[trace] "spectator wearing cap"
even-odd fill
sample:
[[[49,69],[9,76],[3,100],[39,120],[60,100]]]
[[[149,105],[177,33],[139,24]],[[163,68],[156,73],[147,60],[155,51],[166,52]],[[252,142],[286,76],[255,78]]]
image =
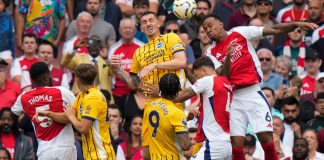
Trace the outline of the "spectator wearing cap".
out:
[[[316,50],[317,50],[320,55],[320,57],[323,61],[324,57],[324,44],[323,46],[324,42],[324,37],[322,38],[321,38],[315,42],[309,47]],[[320,67],[320,71],[323,72],[324,72],[324,63],[322,63],[322,65]],[[324,29],[323,32],[324,34]],[[323,26],[324,28],[324,25]]]
[[[315,87],[315,79],[320,72],[319,69],[322,63],[322,61],[319,56],[319,54],[316,50],[309,48],[306,49],[305,64],[305,72],[299,77],[301,78],[303,82],[302,91],[301,95],[313,92]]]
[[[18,84],[14,82],[13,82],[6,78],[7,77],[6,72],[8,64],[5,60],[0,58],[0,98],[0,109],[5,108],[3,107],[13,106],[18,96],[21,94],[21,90]]]
[[[243,0],[243,6],[237,11],[233,13],[232,13],[229,19],[228,24],[226,29],[229,30],[233,28],[234,27],[243,25],[247,24],[249,20],[256,16],[257,10],[255,4],[256,4],[256,0]]]
[[[287,147],[286,145],[282,143],[283,133],[284,135],[284,130],[285,130],[283,121],[284,119],[284,115],[279,112],[273,112],[272,116],[273,120],[273,127],[274,141],[276,150],[279,158],[282,158],[293,155],[292,154],[292,148]]]
[[[315,118],[311,120],[307,123],[311,129],[313,129],[317,131],[317,132],[323,128],[324,128],[324,92],[322,92],[318,94],[316,100],[316,109],[314,115],[315,113]]]
[[[98,85],[100,89],[104,89],[109,91],[111,94],[111,78],[112,72],[110,68],[107,64],[105,60],[100,56],[100,52],[103,52],[103,46],[101,45],[101,41],[99,36],[93,35],[83,43],[86,43],[87,49],[89,52],[89,54],[76,54],[75,52],[69,53],[64,55],[61,62],[62,66],[63,66],[69,69],[74,70],[76,66],[82,63],[90,63],[94,65],[98,71],[98,73],[97,77],[95,81],[96,85]],[[75,82],[72,88],[72,93],[76,94],[80,91]],[[77,45],[76,48],[81,47],[83,46],[82,42],[81,44]]]

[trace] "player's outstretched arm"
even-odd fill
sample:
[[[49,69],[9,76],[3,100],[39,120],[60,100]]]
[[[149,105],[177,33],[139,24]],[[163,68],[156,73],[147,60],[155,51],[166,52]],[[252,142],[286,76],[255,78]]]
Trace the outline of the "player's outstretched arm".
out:
[[[190,149],[191,145],[188,135],[188,133],[176,133],[178,139],[180,144],[180,146],[183,151],[188,151]]]
[[[192,69],[188,67],[187,66],[184,70],[187,78],[191,84],[194,84],[197,80],[193,73],[192,74]]]
[[[278,24],[268,27],[264,27],[263,32],[263,36],[272,35],[285,34],[292,31],[298,27],[303,30],[313,30],[319,27],[317,24],[313,23],[297,21],[289,23],[282,23]]]
[[[191,87],[189,87],[179,93],[177,98],[176,101],[176,102],[180,102],[180,103],[185,101],[186,100],[187,100],[197,95]]]
[[[227,51],[225,61],[223,66],[220,72],[220,76],[224,76],[228,79],[230,78],[231,70],[231,56],[234,51],[234,47],[236,46],[236,42],[232,42],[231,44],[227,46]]]
[[[116,66],[116,70],[117,74],[122,81],[132,90],[136,90],[138,85],[140,81],[139,77],[135,74],[133,73],[129,73],[123,69],[118,66]]]

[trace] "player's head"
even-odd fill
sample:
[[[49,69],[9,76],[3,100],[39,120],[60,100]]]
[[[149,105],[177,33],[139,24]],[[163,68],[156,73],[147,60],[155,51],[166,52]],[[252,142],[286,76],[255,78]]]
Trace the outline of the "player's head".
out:
[[[97,75],[97,71],[94,65],[87,63],[84,63],[80,64],[75,68],[76,82],[80,90],[82,91],[83,86],[93,86],[94,84],[95,79]],[[86,91],[85,89],[84,93]]]
[[[151,11],[146,11],[148,12],[144,12],[140,19],[141,29],[145,34],[148,38],[148,39],[153,38],[155,38],[155,36],[160,35],[160,25],[161,27],[160,21],[159,21],[156,13]]]
[[[52,61],[54,58],[54,47],[52,43],[46,40],[41,40],[38,47],[38,51],[37,54],[39,61],[46,63],[48,66],[51,65]]]
[[[210,14],[206,16],[205,16],[202,21],[202,25],[208,37],[214,41],[218,41],[223,38],[224,35],[222,34],[226,33],[224,29],[224,25],[221,19],[218,15],[214,14]]]
[[[309,151],[308,147],[308,143],[306,139],[302,138],[297,138],[294,140],[294,144],[292,149],[293,155],[293,159],[303,160],[307,158],[308,156],[308,151]]]
[[[192,67],[194,74],[197,79],[199,79],[203,77],[207,76],[211,74],[216,74],[214,64],[210,58],[206,56],[202,56],[195,60]]]
[[[188,128],[188,136],[190,141],[192,145],[196,144],[196,136],[197,128],[191,127],[193,128]]]
[[[170,100],[175,99],[179,91],[181,91],[181,86],[179,78],[176,74],[172,73],[167,73],[160,79],[159,86],[162,98],[168,99]]]
[[[18,116],[17,116],[13,113],[9,107],[5,107],[0,110],[0,120],[1,124],[0,127],[0,131],[3,133],[8,134],[10,133],[17,134],[19,133],[18,126]]]
[[[30,69],[30,76],[36,87],[51,86],[52,86],[52,78],[51,73],[47,64],[43,62],[37,62],[33,64]]]

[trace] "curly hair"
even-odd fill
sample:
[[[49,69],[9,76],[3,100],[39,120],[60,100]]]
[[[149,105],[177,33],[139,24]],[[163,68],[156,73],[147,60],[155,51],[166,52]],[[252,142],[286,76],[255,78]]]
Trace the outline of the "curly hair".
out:
[[[172,73],[166,73],[160,80],[159,85],[162,97],[167,99],[171,99],[176,97],[179,91],[181,91],[181,86],[179,78],[176,74]]]

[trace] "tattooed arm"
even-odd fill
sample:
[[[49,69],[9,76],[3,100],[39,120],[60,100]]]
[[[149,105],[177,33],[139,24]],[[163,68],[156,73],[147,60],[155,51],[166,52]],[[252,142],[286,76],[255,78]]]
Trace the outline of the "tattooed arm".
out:
[[[176,100],[176,102],[184,102],[184,101],[193,97],[197,95],[191,87],[189,87],[179,93],[178,96]]]
[[[123,69],[118,66],[116,66],[116,70],[117,74],[122,81],[132,90],[136,90],[138,85],[140,81],[139,77],[135,74],[133,73],[129,73]]]
[[[281,23],[274,25],[270,27],[264,27],[263,32],[263,36],[270,35],[286,34],[287,33],[292,31],[298,27],[303,30],[313,30],[319,27],[317,25],[313,23],[304,22],[294,21],[296,22],[288,23]]]
[[[180,133],[176,133],[178,139],[180,144],[181,149],[184,151],[186,151],[190,149],[191,145],[188,135],[188,133],[186,132],[182,132]]]

